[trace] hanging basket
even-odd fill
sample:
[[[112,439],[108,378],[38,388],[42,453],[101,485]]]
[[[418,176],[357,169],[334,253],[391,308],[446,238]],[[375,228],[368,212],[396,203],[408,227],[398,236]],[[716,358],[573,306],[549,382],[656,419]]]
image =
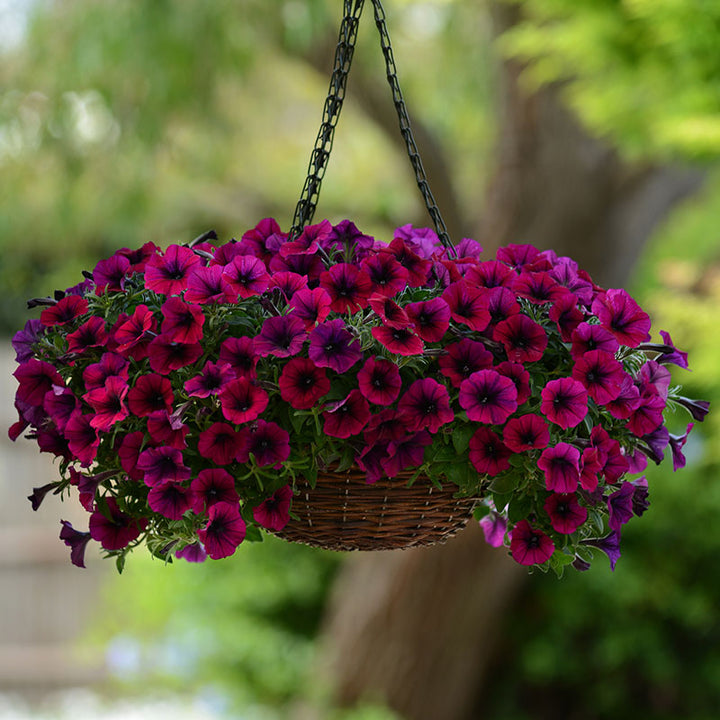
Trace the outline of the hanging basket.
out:
[[[365,471],[355,469],[342,473],[322,473],[313,488],[306,480],[296,483],[292,506],[293,517],[276,535],[286,540],[321,548],[339,551],[366,551],[399,549],[435,544],[449,539],[467,524],[476,501],[466,497],[457,497],[458,488],[450,483],[437,487],[428,478],[420,476],[408,487],[412,473],[404,472],[392,479],[381,479],[372,484],[367,484]]]
[[[666,406],[681,406],[700,422],[709,404],[684,398],[671,383],[667,363],[687,367],[687,360],[664,332],[660,343],[650,343],[650,318],[624,290],[600,288],[569,258],[521,244],[500,249],[495,260],[481,260],[481,245],[467,238],[454,247],[430,191],[408,121],[380,0],[371,0],[402,136],[434,229],[403,226],[383,242],[364,234],[349,220],[311,224],[345,92],[363,0],[344,0],[344,14],[323,119],[290,233],[268,218],[235,240],[220,244],[212,230],[184,246],[123,248],[88,272],[83,283],[29,303],[44,309],[15,336],[18,420],[8,433],[13,440],[25,433],[58,459],[60,479],[36,488],[30,498],[35,510],[48,493],[74,496],[90,515],[87,532],[62,521],[61,539],[71,548],[72,563],[83,566],[87,542],[95,539],[121,570],[127,554],[140,545],[164,561],[176,557],[191,561],[229,557],[243,541],[260,540],[264,529],[292,541],[335,550],[382,550],[442,542],[477,515],[491,544],[508,546],[515,561],[561,572],[568,563],[585,570],[596,546],[617,561],[621,525],[647,508],[647,481],[624,479],[671,450],[675,467],[683,466],[682,448],[692,423],[682,435],[670,435],[662,419]]]

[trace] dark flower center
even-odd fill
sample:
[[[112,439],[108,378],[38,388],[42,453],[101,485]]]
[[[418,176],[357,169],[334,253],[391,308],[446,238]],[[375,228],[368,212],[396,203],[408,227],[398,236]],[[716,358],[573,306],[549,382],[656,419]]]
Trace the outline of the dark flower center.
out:
[[[526,543],[528,548],[535,548],[539,547],[540,543],[540,539],[538,535],[534,534],[527,539]]]

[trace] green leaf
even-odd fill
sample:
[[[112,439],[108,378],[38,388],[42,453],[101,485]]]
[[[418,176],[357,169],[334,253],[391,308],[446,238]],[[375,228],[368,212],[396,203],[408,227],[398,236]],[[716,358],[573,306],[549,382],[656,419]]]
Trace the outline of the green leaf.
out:
[[[245,541],[250,542],[263,542],[264,539],[264,535],[256,525],[247,525],[246,532]]]
[[[473,427],[468,425],[463,425],[454,430],[452,434],[452,442],[455,449],[458,454],[464,453],[467,449],[471,438],[475,431]]]
[[[517,487],[519,483],[519,478],[515,475],[511,473],[504,473],[497,476],[490,485],[490,489],[493,493],[497,493],[507,495],[513,492]]]

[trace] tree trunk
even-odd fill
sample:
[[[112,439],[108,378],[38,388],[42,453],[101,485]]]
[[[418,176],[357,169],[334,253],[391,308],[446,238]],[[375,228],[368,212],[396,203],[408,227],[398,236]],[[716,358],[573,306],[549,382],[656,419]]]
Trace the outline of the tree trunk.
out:
[[[350,706],[361,700],[382,700],[407,720],[477,720],[484,675],[501,635],[503,622],[527,574],[501,550],[487,547],[477,524],[473,523],[456,538],[441,546],[407,551],[358,555],[348,559],[330,602],[321,647],[321,660],[340,704]],[[488,189],[482,226],[476,236],[490,253],[499,245],[511,242],[528,243],[574,257],[601,285],[623,285],[644,243],[670,210],[701,185],[699,173],[680,168],[627,165],[609,145],[589,136],[562,104],[560,88],[552,87],[533,93],[525,92],[518,80],[521,68],[514,62],[503,62],[499,69],[499,124],[496,169]],[[517,20],[517,7],[499,3],[490,7],[497,34]]]

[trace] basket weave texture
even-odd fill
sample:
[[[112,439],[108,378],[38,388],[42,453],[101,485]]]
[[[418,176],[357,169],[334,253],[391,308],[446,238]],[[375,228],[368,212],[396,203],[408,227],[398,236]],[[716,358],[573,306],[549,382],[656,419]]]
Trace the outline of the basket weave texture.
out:
[[[469,519],[476,501],[472,498],[456,498],[457,486],[449,484],[439,488],[424,477],[418,477],[411,487],[406,487],[412,473],[401,473],[393,479],[382,479],[373,484],[366,484],[364,472],[356,469],[341,473],[326,473],[318,476],[315,488],[305,481],[297,481],[291,512],[297,519],[291,518],[287,525],[275,534],[286,540],[337,551],[358,550],[368,551],[398,549],[433,544],[446,540],[465,526]]]

